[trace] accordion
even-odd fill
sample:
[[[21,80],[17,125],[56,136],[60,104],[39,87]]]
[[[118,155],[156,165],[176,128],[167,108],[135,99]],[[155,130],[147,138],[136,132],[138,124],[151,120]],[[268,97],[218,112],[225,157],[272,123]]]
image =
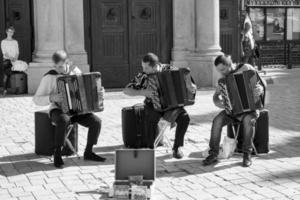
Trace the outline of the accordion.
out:
[[[181,68],[177,69],[167,70],[160,72],[154,73],[149,75],[148,80],[148,88],[149,88],[157,92],[151,100],[155,109],[159,111],[166,111],[174,108],[181,107],[189,105],[193,105],[195,103],[196,89],[192,89],[195,87],[193,79],[190,73],[190,69],[186,68]]]
[[[61,106],[63,112],[70,115],[84,114],[94,112],[100,112],[104,110],[103,103],[103,97],[99,96],[98,92],[102,89],[101,76],[100,72],[94,72],[92,73],[87,73],[79,75],[70,75],[62,76],[57,78],[57,84],[58,92],[63,95],[63,100],[60,106]]]
[[[265,92],[262,96],[256,97],[254,94],[254,90],[257,84],[257,83],[261,83],[265,91],[265,86],[256,71],[251,70],[247,70],[240,73],[231,74],[224,78],[221,78],[218,83],[221,89],[221,93],[223,100],[225,108],[226,113],[232,115],[238,115],[243,113],[252,111],[263,108],[264,104],[264,96]]]

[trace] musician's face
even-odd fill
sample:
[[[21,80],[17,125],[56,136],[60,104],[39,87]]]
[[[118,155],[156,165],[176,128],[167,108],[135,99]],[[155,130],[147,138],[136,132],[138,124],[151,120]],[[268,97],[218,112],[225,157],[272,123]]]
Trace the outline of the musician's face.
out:
[[[221,64],[220,64],[216,66],[216,70],[221,74],[224,76],[228,75],[230,73],[231,69],[231,67],[227,65]]]
[[[148,62],[144,63],[146,62],[142,62],[143,72],[145,72],[147,74],[154,73],[155,71],[154,67],[150,66]]]
[[[61,74],[63,74],[67,73],[68,69],[67,71],[67,63],[63,61],[60,62],[55,65],[55,67],[57,72]]]

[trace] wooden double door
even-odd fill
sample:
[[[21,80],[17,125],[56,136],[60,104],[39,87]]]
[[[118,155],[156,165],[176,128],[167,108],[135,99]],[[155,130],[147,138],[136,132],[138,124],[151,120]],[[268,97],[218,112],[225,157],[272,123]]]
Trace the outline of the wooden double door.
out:
[[[19,59],[27,62],[31,62],[32,48],[32,30],[33,30],[31,21],[32,17],[31,7],[32,7],[32,0],[0,0],[0,40],[3,40],[6,36],[6,28],[13,25],[16,30],[14,37],[18,42],[20,51]],[[2,85],[2,79],[3,75],[2,66],[2,53],[0,50],[0,85]]]
[[[169,62],[171,57],[172,39],[172,0],[90,0],[90,21],[91,27],[90,52],[90,62],[92,71],[98,71],[102,73],[103,86],[111,88],[124,87],[129,81],[135,75],[142,70],[141,65],[142,56],[148,52],[152,52],[158,55],[162,62]]]

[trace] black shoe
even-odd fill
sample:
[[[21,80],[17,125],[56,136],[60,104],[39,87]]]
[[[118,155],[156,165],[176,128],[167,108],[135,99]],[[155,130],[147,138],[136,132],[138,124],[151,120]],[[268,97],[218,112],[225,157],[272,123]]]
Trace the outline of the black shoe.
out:
[[[54,153],[54,166],[57,168],[62,168],[62,167],[64,164],[63,159],[62,161],[61,150],[55,150]]]
[[[94,152],[85,152],[84,155],[84,160],[87,160],[101,162],[105,162],[106,158],[104,158],[95,154]]]
[[[252,165],[251,154],[249,153],[244,153],[243,158],[243,162],[242,166],[244,167],[248,167]]]
[[[182,159],[184,155],[180,147],[178,148],[174,148],[173,151],[173,157],[177,159]]]
[[[203,166],[206,166],[211,165],[215,163],[217,163],[218,159],[218,156],[213,154],[210,154],[206,159],[202,161]]]

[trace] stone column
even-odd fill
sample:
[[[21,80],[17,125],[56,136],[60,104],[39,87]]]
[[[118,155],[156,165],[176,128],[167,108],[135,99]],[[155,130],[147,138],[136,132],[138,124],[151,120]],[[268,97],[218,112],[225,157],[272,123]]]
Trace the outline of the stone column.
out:
[[[172,59],[172,63],[177,66],[186,67],[188,64],[186,58],[192,49],[193,50],[195,47],[195,10],[195,0],[173,0],[173,40]]]
[[[66,51],[68,52],[71,59],[74,63],[80,67],[82,71],[87,72],[89,71],[89,67],[87,59],[87,52],[86,54],[84,43],[85,45],[84,38],[84,19],[83,0],[64,0],[64,16],[65,24],[64,29],[64,39],[65,37],[64,46]]]
[[[29,64],[28,77],[28,93],[34,93],[43,75],[52,68],[51,57],[56,50],[63,49],[67,51],[74,62],[77,65],[85,72],[89,71],[89,67],[87,63],[87,55],[84,48],[84,35],[83,0],[34,0],[34,18],[35,40],[35,49],[33,55],[33,62]]]
[[[54,51],[58,49],[64,49],[64,38],[63,5],[63,0],[33,0],[34,13],[34,21],[35,43],[35,49],[33,53],[33,62],[29,64],[28,75],[28,93],[34,93],[44,73],[45,73],[50,69],[51,65],[51,57]]]
[[[196,47],[194,53],[192,53],[189,59],[191,61],[189,62],[196,80],[197,85],[201,87],[204,86],[214,86],[219,76],[214,67],[213,62],[216,56],[221,54],[220,50],[221,50],[219,43],[220,26],[219,17],[219,0],[195,0],[196,2],[195,9],[196,7],[196,28],[195,32],[196,36]]]

